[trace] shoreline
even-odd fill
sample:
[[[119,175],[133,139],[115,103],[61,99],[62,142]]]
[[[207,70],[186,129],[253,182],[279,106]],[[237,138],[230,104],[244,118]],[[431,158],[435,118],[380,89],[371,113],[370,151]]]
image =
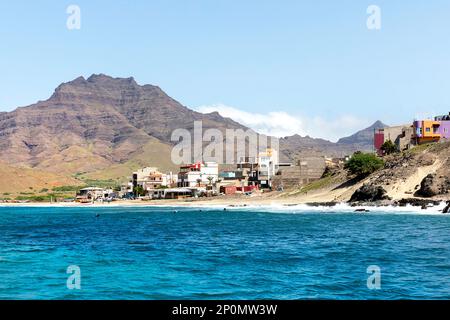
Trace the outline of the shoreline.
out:
[[[247,201],[230,201],[222,199],[213,199],[211,200],[197,200],[193,201],[171,200],[165,200],[143,201],[136,200],[124,201],[114,201],[110,203],[93,203],[85,204],[73,202],[46,203],[40,202],[14,203],[0,203],[0,207],[11,208],[96,208],[152,208],[190,208],[240,210],[263,209],[268,210],[285,211],[289,212],[294,211],[317,212],[343,211],[347,212],[364,213],[375,212],[379,211],[398,212],[435,213],[446,214],[442,211],[448,206],[448,200],[425,200],[429,205],[416,205],[408,203],[401,205],[390,203],[359,203],[337,202],[305,202],[268,199],[256,201],[247,199]]]

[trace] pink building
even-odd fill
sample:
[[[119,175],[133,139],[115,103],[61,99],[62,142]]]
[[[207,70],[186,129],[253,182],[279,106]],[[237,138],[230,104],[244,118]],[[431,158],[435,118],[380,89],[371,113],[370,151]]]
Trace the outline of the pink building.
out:
[[[439,126],[438,130],[439,134],[440,132],[441,138],[447,139],[450,139],[450,112],[448,115],[435,117],[435,120],[440,122],[440,126]]]

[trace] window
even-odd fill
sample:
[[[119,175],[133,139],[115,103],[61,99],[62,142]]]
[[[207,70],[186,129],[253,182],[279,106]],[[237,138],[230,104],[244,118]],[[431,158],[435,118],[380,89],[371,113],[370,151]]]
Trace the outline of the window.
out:
[[[426,129],[426,132],[430,132],[431,130],[428,126]]]

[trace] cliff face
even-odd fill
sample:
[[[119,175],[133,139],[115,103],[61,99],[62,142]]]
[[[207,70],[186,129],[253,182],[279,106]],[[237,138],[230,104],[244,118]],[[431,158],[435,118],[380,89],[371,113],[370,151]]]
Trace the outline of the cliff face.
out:
[[[95,106],[110,106],[119,113],[134,127],[143,131],[147,134],[164,142],[170,143],[170,136],[173,130],[180,128],[192,129],[194,121],[202,121],[204,129],[213,128],[221,129],[228,128],[246,128],[230,119],[224,118],[216,113],[208,114],[202,114],[189,109],[170,97],[157,86],[149,85],[139,86],[133,78],[114,78],[104,75],[93,75],[86,80],[78,78],[71,82],[58,87],[50,100],[63,105],[80,104]]]

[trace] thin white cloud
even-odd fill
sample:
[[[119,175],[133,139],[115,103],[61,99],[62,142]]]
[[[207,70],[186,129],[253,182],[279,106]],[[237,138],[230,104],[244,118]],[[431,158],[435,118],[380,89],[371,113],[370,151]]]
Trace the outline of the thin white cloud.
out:
[[[221,115],[232,119],[260,133],[279,137],[291,135],[298,133],[305,133],[301,131],[304,126],[302,119],[294,117],[284,112],[270,112],[266,114],[251,113],[246,111],[240,110],[236,108],[220,104],[207,106],[201,106],[197,108],[197,111],[204,113],[209,113],[217,111]]]
[[[283,111],[277,111],[266,113],[252,113],[221,104],[217,104],[206,106],[201,106],[195,109],[203,113],[217,112],[224,117],[228,117],[260,133],[273,136],[280,137],[290,136],[296,134],[303,136],[308,135],[315,138],[321,138],[336,142],[339,138],[350,135],[359,130],[363,129],[371,124],[367,119],[360,119],[356,117],[348,115],[343,115],[336,118],[328,119],[320,117],[308,117],[297,115],[293,115]]]

